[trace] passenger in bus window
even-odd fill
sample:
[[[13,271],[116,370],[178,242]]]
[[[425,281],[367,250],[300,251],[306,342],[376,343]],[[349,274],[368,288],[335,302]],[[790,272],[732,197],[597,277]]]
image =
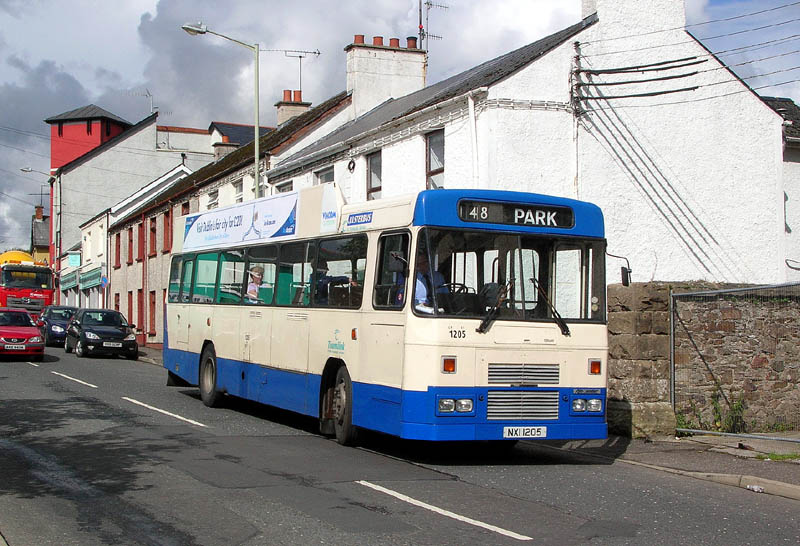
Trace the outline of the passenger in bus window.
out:
[[[329,289],[331,285],[345,285],[356,286],[357,282],[351,279],[347,276],[332,276],[328,275],[328,265],[326,260],[321,259],[317,261],[316,274],[316,278],[315,303],[325,305],[329,304]]]
[[[262,284],[264,270],[262,266],[254,266],[249,270],[250,280],[247,290],[247,298],[249,303],[256,303],[260,302],[258,291]]]
[[[426,252],[420,252],[417,257],[416,268],[417,266],[415,291],[414,300],[416,309],[426,313],[433,313],[433,292],[440,293],[448,293],[444,277],[440,272],[436,270],[431,271],[430,266]]]

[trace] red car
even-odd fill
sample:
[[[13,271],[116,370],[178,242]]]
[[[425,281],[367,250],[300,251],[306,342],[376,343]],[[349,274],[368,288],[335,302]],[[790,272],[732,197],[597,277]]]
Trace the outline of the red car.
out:
[[[27,311],[16,309],[0,308],[0,356],[23,356],[34,360],[41,361],[44,354],[44,341],[40,331]]]

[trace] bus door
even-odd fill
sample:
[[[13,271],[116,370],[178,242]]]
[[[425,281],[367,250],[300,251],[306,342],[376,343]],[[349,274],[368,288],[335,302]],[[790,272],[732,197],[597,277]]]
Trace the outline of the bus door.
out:
[[[402,386],[405,326],[405,315],[403,311],[408,304],[409,295],[413,288],[408,281],[409,234],[404,232],[381,235],[378,244],[377,266],[372,296],[372,310],[365,312],[364,323],[369,329],[369,335],[364,336],[359,373],[359,380],[388,387],[382,397],[381,402],[386,403],[389,413],[396,412],[397,422],[400,418],[400,395]],[[393,395],[396,399],[389,400]]]
[[[168,334],[174,335],[174,340],[170,337],[170,344],[175,343],[174,348],[184,351],[188,350],[190,316],[193,272],[194,268],[194,256],[176,256],[173,260],[171,272],[169,299]]]
[[[247,308],[242,315],[241,330],[241,357],[243,361],[267,366],[270,362],[270,346],[272,327],[272,310],[269,306],[273,303],[275,288],[277,247],[270,245],[250,248],[247,252],[247,277],[245,281],[245,290],[244,303]]]
[[[312,270],[311,266],[313,247],[310,243],[292,243],[281,246],[277,269],[276,290],[276,305],[273,309],[272,331],[270,349],[270,365],[285,370],[305,373],[308,368],[309,312]]]

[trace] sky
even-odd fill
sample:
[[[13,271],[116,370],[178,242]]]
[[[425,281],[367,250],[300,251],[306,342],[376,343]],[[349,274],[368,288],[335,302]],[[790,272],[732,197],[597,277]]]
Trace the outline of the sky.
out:
[[[31,215],[36,204],[48,205],[46,173],[49,169],[49,127],[43,119],[93,103],[135,124],[150,114],[151,102],[159,111],[158,124],[207,129],[211,121],[253,124],[253,54],[244,48],[214,35],[190,36],[181,30],[181,24],[203,21],[210,29],[269,50],[319,51],[300,60],[279,51],[262,51],[260,65],[261,125],[275,126],[275,102],[281,99],[283,89],[299,89],[301,76],[303,99],[316,105],[346,88],[344,47],[352,42],[354,34],[364,34],[369,44],[372,36],[404,38],[417,35],[419,0],[306,0],[302,3],[267,0],[116,0],[0,0],[0,249],[29,248]],[[581,0],[437,0],[428,13],[428,31],[442,38],[429,41],[429,85],[580,21]],[[800,2],[789,0],[686,0],[687,25],[717,21],[688,28],[698,38],[739,33],[701,41],[714,52],[800,35]],[[723,58],[743,78],[774,73],[746,80],[753,88],[799,79],[800,39],[790,41]],[[764,96],[788,96],[800,103],[800,82],[757,89]],[[778,7],[787,6],[754,16],[718,21]],[[25,167],[41,172],[22,173]]]

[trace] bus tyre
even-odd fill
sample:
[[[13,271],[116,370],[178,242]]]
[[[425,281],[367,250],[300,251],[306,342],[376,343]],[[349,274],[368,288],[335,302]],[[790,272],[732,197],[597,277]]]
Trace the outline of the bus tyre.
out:
[[[204,349],[201,358],[199,376],[199,386],[201,399],[206,406],[211,407],[219,406],[221,399],[221,394],[217,390],[217,373],[216,356],[213,346],[209,345]]]
[[[338,443],[342,445],[354,445],[357,435],[357,429],[352,422],[353,405],[352,388],[352,382],[346,367],[342,366],[337,371],[334,389],[333,410],[335,434]]]

